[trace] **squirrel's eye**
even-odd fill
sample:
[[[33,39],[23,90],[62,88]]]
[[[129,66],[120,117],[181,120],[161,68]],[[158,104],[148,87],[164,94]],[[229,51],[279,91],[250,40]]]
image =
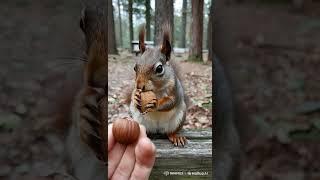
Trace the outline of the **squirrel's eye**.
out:
[[[157,66],[156,69],[156,73],[160,74],[161,73],[163,72],[163,66],[161,64]]]
[[[134,67],[134,71],[137,71],[137,66],[135,65]]]

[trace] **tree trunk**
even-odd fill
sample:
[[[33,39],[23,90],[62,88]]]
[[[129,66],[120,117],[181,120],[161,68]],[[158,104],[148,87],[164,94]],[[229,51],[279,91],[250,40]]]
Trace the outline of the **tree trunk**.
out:
[[[130,42],[130,47],[132,48],[131,44],[133,40],[133,11],[132,6],[133,0],[128,0],[128,6],[129,22],[129,26]]]
[[[123,46],[122,31],[122,24],[121,15],[120,0],[118,0],[117,5],[118,3],[118,14],[119,18],[118,16],[119,20],[119,32],[120,30],[119,35],[119,39],[120,43],[119,44],[121,48]]]
[[[212,61],[213,59],[213,50],[212,41],[213,35],[212,37],[213,31],[213,1],[211,1],[210,13],[209,16],[208,29],[207,34],[208,32],[207,38],[208,36],[208,61]]]
[[[202,48],[203,28],[203,10],[204,2],[201,0],[192,0],[192,19],[191,30],[192,38],[191,45],[189,53],[189,60],[201,61],[203,60],[202,55]]]
[[[162,39],[161,34],[162,36],[162,28],[165,23],[168,23],[171,27],[171,45],[173,48],[173,30],[174,26],[173,11],[173,0],[156,0],[155,3],[155,24],[154,41],[155,45],[159,45],[161,43]]]
[[[151,16],[150,11],[151,9],[150,0],[146,0],[145,3],[146,12],[145,10],[146,27],[146,40],[149,41],[151,40],[151,34],[150,30],[151,32],[150,26]]]
[[[181,34],[181,42],[180,46],[183,48],[187,47],[186,46],[186,32],[187,16],[187,0],[183,0],[182,15],[182,22],[181,29],[182,27]]]
[[[117,54],[116,44],[115,33],[114,18],[113,11],[112,0],[108,0],[108,6],[107,4],[108,12],[107,10],[108,15],[107,17],[108,23],[107,21],[108,27],[108,54]]]

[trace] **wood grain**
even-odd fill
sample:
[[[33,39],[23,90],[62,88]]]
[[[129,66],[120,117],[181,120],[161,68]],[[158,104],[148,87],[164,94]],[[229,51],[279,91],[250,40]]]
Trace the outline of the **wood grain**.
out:
[[[173,146],[165,136],[161,135],[150,135],[150,137],[156,146],[157,150],[155,166],[154,167],[151,174],[150,179],[191,179],[212,179],[213,175],[212,148],[212,129],[203,129],[201,130],[183,130],[179,133],[187,137],[188,143],[183,147],[177,147]]]

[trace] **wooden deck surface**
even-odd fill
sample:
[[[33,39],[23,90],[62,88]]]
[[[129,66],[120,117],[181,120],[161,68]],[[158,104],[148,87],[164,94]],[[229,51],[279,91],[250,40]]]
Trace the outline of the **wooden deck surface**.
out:
[[[153,136],[152,140],[155,144],[157,149],[156,162],[150,177],[151,180],[166,179],[190,179],[194,180],[199,179],[212,179],[213,175],[212,148],[212,129],[203,129],[201,130],[184,130],[179,133],[187,137],[188,143],[183,147],[174,147],[165,136]]]

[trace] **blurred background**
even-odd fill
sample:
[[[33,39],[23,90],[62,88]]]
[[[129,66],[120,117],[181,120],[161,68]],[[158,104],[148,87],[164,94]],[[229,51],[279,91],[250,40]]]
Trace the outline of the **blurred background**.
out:
[[[155,25],[158,18],[156,14],[156,7],[160,9],[161,3],[171,6],[168,3],[159,1],[156,6],[156,0],[113,0],[112,2],[114,14],[114,21],[116,42],[117,48],[127,49],[131,48],[131,41],[138,40],[138,32],[140,25],[145,24],[146,28],[146,41],[154,41],[155,33]],[[191,36],[192,8],[192,4],[191,0],[176,0],[171,2],[173,9],[172,13],[165,14],[165,18],[170,21],[170,24],[173,25],[173,36],[172,36],[175,47],[180,48],[186,48],[190,46]],[[203,28],[203,38],[202,43],[203,49],[208,49],[207,34],[207,28],[209,19],[209,15],[211,0],[204,0],[202,6],[203,22],[202,20]],[[133,33],[132,39],[130,39],[130,34],[131,30]],[[130,20],[130,16],[132,16],[132,23]],[[166,10],[170,12],[170,8]],[[132,24],[132,27],[129,25]]]
[[[84,47],[82,33],[79,27],[79,21],[82,5],[79,0],[45,0],[41,1],[23,0],[1,0],[0,5],[0,59],[1,63],[0,68],[0,147],[0,179],[49,179],[59,172],[65,172],[66,168],[63,157],[66,122],[56,120],[65,116],[67,117],[71,107],[72,99],[75,93],[77,85],[81,82],[81,61],[77,60],[82,55]],[[57,114],[58,110],[56,104],[60,102],[61,98],[66,98],[69,103],[59,107],[65,110],[63,114]]]
[[[320,166],[319,162],[320,142],[320,87],[319,83],[320,57],[320,2],[312,0],[220,0],[215,3],[214,15],[213,38],[214,53],[219,57],[227,70],[232,83],[234,96],[239,107],[237,122],[243,139],[243,148],[245,156],[242,162],[241,176],[243,180],[293,180],[313,180],[320,179]]]

